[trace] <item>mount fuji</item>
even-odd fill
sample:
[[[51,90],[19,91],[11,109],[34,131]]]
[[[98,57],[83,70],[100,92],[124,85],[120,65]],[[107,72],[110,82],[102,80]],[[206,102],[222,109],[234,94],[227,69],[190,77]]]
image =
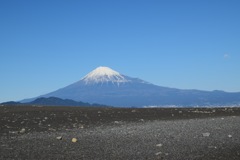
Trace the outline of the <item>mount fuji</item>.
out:
[[[79,81],[70,85],[50,93],[38,97],[56,97],[64,99],[71,99],[71,100],[102,104],[113,106],[122,107],[139,107],[162,106],[207,106],[240,105],[240,92],[232,93],[221,91],[212,91],[190,90],[185,90],[173,88],[158,86],[137,78],[132,78],[121,74],[107,67],[99,67],[94,70],[88,74]]]

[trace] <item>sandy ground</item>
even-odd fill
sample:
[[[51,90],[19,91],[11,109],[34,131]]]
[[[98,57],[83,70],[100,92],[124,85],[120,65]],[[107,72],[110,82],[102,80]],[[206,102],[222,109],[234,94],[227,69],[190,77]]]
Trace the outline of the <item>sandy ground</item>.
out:
[[[101,109],[97,108],[93,109],[81,108],[54,108],[50,107],[32,108],[29,107],[17,108],[0,107],[0,114],[1,118],[0,123],[1,128],[0,137],[0,159],[27,159],[31,160],[36,159],[76,159],[123,160],[130,159],[143,160],[147,159],[186,160],[213,160],[217,159],[232,160],[240,160],[240,119],[239,108],[231,109],[151,109]],[[77,142],[73,143],[71,138],[76,138]]]

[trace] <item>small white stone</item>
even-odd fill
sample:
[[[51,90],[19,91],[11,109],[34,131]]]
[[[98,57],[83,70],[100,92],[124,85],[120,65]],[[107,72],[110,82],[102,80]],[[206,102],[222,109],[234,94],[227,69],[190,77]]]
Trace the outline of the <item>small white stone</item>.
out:
[[[55,138],[58,140],[62,140],[62,136],[59,136]]]
[[[215,146],[208,146],[209,149],[217,149],[217,147]]]
[[[85,127],[82,125],[78,127],[81,129],[83,129]]]
[[[114,121],[115,124],[119,124],[121,122],[118,121]]]
[[[154,154],[157,156],[159,155],[162,154],[162,152],[158,152]]]
[[[9,131],[10,134],[17,134],[19,132],[15,131]]]
[[[27,129],[23,128],[19,131],[20,134],[21,132],[21,134],[26,132],[26,130]]]
[[[137,111],[135,110],[130,111],[133,113],[134,113]]]
[[[164,145],[160,143],[161,144],[157,144],[156,147],[162,147]]]
[[[209,137],[210,135],[210,133],[206,132],[208,133],[202,133],[203,137]]]
[[[56,129],[52,128],[47,129],[50,131],[56,131]]]
[[[232,138],[232,135],[228,135],[229,138]]]

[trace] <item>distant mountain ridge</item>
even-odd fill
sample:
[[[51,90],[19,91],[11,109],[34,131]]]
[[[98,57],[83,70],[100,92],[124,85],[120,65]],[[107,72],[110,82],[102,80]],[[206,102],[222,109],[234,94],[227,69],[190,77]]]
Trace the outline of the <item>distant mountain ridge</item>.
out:
[[[118,72],[111,69],[107,67],[99,67],[94,70],[85,76],[79,81],[70,85],[60,89],[44,95],[38,97],[56,97],[64,99],[70,99],[76,101],[82,101],[90,103],[96,103],[120,107],[139,107],[162,106],[168,106],[172,105],[177,106],[213,106],[240,105],[240,92],[232,93],[221,91],[212,91],[190,90],[186,90],[166,87],[158,86],[137,78],[132,78],[128,76],[123,75]],[[35,99],[31,99],[31,101]]]
[[[79,102],[68,99],[63,99],[55,97],[51,97],[47,98],[42,97],[40,98],[39,98],[29,103],[29,104],[36,105],[44,105],[59,106],[92,106],[89,103]]]
[[[63,99],[55,97],[49,97],[47,98],[41,97],[39,98],[38,98],[33,101],[25,103],[16,102],[12,101],[1,103],[1,105],[33,105],[50,106],[71,106],[88,107],[108,107],[110,106],[98,104],[92,104],[79,101],[78,102],[73,100],[67,99]]]

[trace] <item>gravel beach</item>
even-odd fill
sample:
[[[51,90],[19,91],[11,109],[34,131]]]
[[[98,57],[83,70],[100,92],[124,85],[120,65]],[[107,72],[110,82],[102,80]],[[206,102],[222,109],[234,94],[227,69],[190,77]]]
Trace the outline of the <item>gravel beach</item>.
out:
[[[162,109],[152,109],[154,112],[149,109],[109,109],[96,108],[91,110],[82,108],[54,108],[50,107],[46,108],[38,108],[24,107],[18,110],[13,108],[4,107],[0,107],[1,110],[0,159],[58,159],[77,159],[110,160],[114,159],[119,160],[133,159],[140,160],[150,159],[183,160],[212,160],[216,159],[223,160],[236,160],[240,159],[240,117],[238,108],[232,109],[164,109],[168,111],[163,113]],[[93,113],[98,113],[100,116],[106,114],[99,119],[91,120],[91,114],[97,116]],[[128,113],[131,115],[130,119],[120,115]],[[88,117],[89,121],[84,121],[79,117],[83,116]],[[55,119],[50,116],[54,113]],[[60,116],[60,119],[57,118],[61,114],[66,116]],[[113,116],[107,116],[106,112]],[[40,117],[40,122],[36,120]],[[72,141],[75,137],[76,142]],[[32,120],[36,123],[31,123]],[[15,122],[18,125],[14,126]],[[59,121],[61,119],[65,122]]]

